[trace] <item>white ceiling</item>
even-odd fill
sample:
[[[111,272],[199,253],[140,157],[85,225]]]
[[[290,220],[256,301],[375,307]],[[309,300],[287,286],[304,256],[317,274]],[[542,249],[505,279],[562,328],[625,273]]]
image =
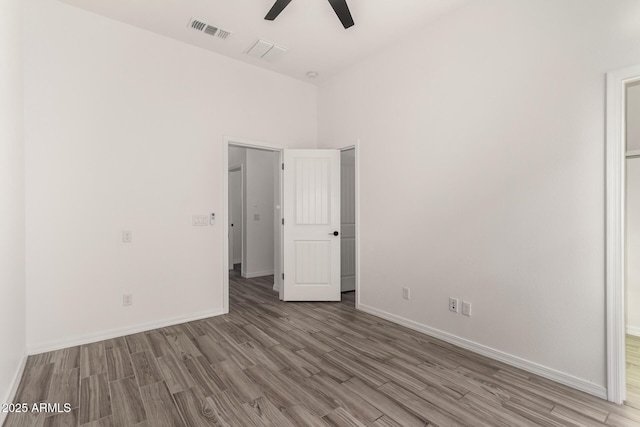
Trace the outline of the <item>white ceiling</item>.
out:
[[[320,82],[381,48],[389,45],[411,32],[425,26],[442,15],[470,0],[347,0],[356,25],[345,31],[327,0],[293,0],[274,22],[263,20],[275,0],[59,0],[71,5],[233,58],[305,81],[310,81],[306,76],[307,71],[317,71],[320,77],[311,82]],[[245,55],[245,50],[260,38],[290,49],[285,55],[272,63]],[[191,17],[203,21],[211,25],[231,32],[231,36],[224,40],[198,32],[188,27]]]

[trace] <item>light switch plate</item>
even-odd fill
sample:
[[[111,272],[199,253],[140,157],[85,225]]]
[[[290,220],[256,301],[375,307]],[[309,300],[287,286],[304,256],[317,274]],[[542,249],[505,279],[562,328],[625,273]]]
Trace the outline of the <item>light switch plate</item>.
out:
[[[208,226],[209,224],[209,219],[207,215],[192,215],[192,225],[195,226]]]

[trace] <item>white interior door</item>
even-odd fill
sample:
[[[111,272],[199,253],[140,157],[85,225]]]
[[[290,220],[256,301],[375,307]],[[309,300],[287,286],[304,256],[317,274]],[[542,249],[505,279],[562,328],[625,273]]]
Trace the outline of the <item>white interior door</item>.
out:
[[[341,276],[340,271],[340,158],[340,150],[284,150],[283,192],[284,244],[284,277],[281,298],[286,301],[339,301]]]

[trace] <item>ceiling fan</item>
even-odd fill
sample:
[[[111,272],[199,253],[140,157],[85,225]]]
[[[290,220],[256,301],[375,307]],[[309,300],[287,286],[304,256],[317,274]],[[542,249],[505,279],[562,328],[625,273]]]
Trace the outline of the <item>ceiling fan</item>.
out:
[[[354,25],[354,22],[347,4],[345,0],[328,0],[345,29],[346,29]],[[292,0],[276,0],[276,1],[264,19],[272,21],[276,18],[291,1]]]

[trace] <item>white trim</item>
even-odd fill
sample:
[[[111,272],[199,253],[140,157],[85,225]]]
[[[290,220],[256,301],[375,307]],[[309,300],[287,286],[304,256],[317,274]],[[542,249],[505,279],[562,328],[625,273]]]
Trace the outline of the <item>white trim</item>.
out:
[[[204,311],[188,315],[180,316],[153,322],[143,323],[133,326],[113,329],[96,333],[92,333],[55,341],[40,344],[28,347],[28,354],[32,355],[66,348],[96,342],[160,328],[216,316],[224,314],[222,309],[214,310]]]
[[[477,343],[393,314],[360,303],[360,310],[436,338],[465,349],[540,376],[573,388],[590,394],[600,398],[606,398],[607,392],[604,387],[579,378],[536,363]]]
[[[274,270],[269,270],[271,271],[253,272],[248,272],[243,274],[242,277],[249,279],[266,276],[273,275],[274,275]]]
[[[13,402],[16,396],[17,391],[26,366],[27,354],[24,354],[12,381],[6,396],[4,400],[0,401],[0,403],[8,403]],[[2,426],[9,412],[4,412],[0,411],[0,426]]]
[[[625,302],[624,291],[625,264],[624,207],[625,181],[625,89],[627,83],[640,79],[640,65],[612,72],[607,74],[606,123],[606,338],[607,360],[607,400],[621,405],[626,396],[625,359],[625,319],[624,306]]]
[[[640,327],[631,326],[627,326],[626,329],[626,334],[638,337],[640,337]]]
[[[354,145],[355,155],[355,197],[356,201],[355,212],[355,244],[356,248],[355,261],[356,280],[355,287],[356,294],[355,295],[355,308],[360,310],[361,304],[361,266],[360,259],[361,249],[360,241],[361,243],[360,228],[361,221],[360,214],[360,139],[358,139]]]

